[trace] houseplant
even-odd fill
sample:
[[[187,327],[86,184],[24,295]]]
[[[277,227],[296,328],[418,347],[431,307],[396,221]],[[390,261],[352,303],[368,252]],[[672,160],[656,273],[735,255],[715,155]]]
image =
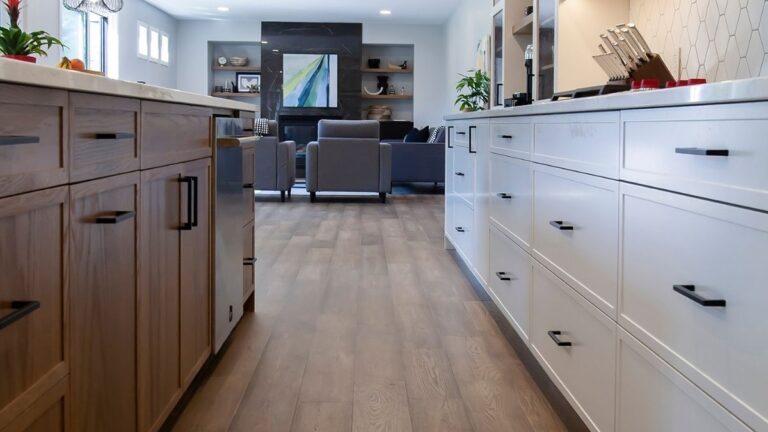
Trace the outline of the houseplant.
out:
[[[470,75],[459,74],[462,78],[457,84],[456,89],[459,94],[456,99],[455,104],[460,105],[460,109],[465,112],[479,111],[485,109],[490,100],[490,80],[487,74],[480,70],[470,71]]]
[[[34,63],[36,63],[36,59],[31,55],[47,56],[47,50],[56,45],[63,46],[62,42],[45,31],[37,31],[29,33],[22,30],[18,25],[22,4],[22,0],[8,0],[3,3],[10,19],[10,25],[7,27],[0,27],[0,51],[3,57]]]

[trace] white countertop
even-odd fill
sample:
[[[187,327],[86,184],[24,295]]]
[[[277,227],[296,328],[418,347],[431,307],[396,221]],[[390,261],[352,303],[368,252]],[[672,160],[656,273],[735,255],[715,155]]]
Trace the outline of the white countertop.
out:
[[[258,110],[254,105],[236,101],[132,82],[117,80],[70,70],[65,70],[53,67],[27,63],[19,61],[0,58],[0,82],[20,84],[76,91],[176,103],[209,107],[253,112]]]
[[[456,120],[534,115],[581,112],[665,107],[743,102],[768,101],[768,77],[722,82],[686,87],[637,92],[626,92],[600,96],[551,102],[551,101],[525,106],[446,115],[444,120]]]

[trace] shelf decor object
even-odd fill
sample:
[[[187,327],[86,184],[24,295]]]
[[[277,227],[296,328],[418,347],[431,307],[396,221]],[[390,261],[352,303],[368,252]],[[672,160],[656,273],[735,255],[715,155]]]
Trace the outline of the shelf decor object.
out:
[[[116,13],[123,9],[123,0],[63,0],[63,4],[65,8],[75,11],[92,12],[104,15],[106,14]]]

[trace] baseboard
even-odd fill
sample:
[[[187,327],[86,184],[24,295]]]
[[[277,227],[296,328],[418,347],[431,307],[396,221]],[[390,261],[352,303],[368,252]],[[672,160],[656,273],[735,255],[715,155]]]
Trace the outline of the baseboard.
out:
[[[502,312],[493,301],[491,297],[462,259],[456,250],[447,249],[458,265],[480,300],[496,323],[504,336],[513,348],[533,379],[549,402],[568,430],[574,432],[589,432],[588,428],[536,359],[527,346],[514,329]]]

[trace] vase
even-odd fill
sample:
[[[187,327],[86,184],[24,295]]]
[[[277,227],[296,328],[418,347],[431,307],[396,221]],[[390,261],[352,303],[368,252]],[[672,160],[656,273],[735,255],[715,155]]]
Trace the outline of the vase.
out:
[[[15,60],[31,63],[36,63],[37,59],[35,57],[23,55],[3,55],[2,57]]]
[[[368,65],[370,69],[377,69],[381,66],[380,65],[381,60],[380,59],[370,58],[372,59],[368,59]]]
[[[377,76],[377,90],[381,90],[380,94],[385,95],[387,94],[389,87],[388,81],[389,77],[387,76]]]

